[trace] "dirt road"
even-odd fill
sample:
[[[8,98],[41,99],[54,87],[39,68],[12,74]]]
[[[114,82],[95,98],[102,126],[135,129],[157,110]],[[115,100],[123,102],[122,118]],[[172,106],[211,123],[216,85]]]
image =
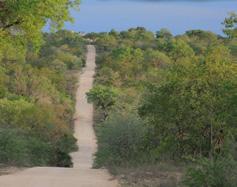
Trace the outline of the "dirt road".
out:
[[[76,103],[75,126],[75,136],[78,140],[79,151],[71,154],[74,165],[74,168],[63,168],[43,167],[39,167],[23,170],[25,171],[14,173],[16,174],[1,176],[0,179],[0,187],[117,187],[118,185],[117,180],[113,180],[112,176],[110,176],[106,170],[102,169],[92,169],[93,155],[97,149],[96,142],[96,137],[94,133],[93,126],[93,106],[87,103],[86,94],[92,86],[93,82],[93,77],[95,73],[95,55],[96,57],[95,47],[91,45],[88,46],[87,61],[86,66],[80,76],[80,85],[78,89],[76,97],[77,101]]]

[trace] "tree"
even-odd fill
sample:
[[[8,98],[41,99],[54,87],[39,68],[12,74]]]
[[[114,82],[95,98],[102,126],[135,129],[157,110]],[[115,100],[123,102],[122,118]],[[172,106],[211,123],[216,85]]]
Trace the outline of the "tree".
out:
[[[159,38],[171,39],[172,37],[172,35],[168,29],[162,28],[164,29],[160,29],[160,30],[156,32],[156,37]]]
[[[104,34],[106,35],[102,35],[96,40],[96,44],[98,44],[100,50],[104,51],[105,50],[110,50],[114,48],[117,44],[117,41],[115,36],[114,35]]]
[[[71,129],[73,112],[73,95],[76,84],[76,79],[72,73],[68,73],[69,69],[79,69],[83,63],[84,55],[83,51],[84,45],[82,37],[77,33],[65,31],[43,34],[42,30],[47,23],[53,31],[62,28],[64,21],[72,21],[70,14],[70,9],[78,4],[80,0],[0,0],[0,107],[0,163],[23,166],[43,166],[50,165],[67,167],[71,165],[69,153],[76,148],[76,142]]]
[[[34,47],[38,47],[42,42],[42,29],[48,22],[52,29],[57,29],[62,28],[65,21],[72,21],[70,14],[70,8],[74,7],[74,6],[79,4],[79,0],[44,0],[46,1],[38,0],[33,1],[29,0],[18,0],[20,1],[12,0],[0,0],[0,31],[1,45],[8,46],[8,47],[0,47],[0,53],[6,53],[9,47],[20,50],[23,52],[25,45],[31,43]]]
[[[191,31],[187,31],[184,36],[188,36],[186,38],[187,43],[192,47],[192,49],[196,52],[194,53],[204,55],[205,53],[207,48],[209,48],[209,47],[217,44],[221,42],[217,40],[219,39],[218,38],[216,34],[209,31],[195,30],[189,30]]]
[[[223,30],[226,35],[230,38],[236,38],[237,36],[237,14],[233,12],[231,13],[230,13],[229,17],[224,20],[223,25],[225,26],[224,30]]]
[[[195,54],[194,53],[193,49],[184,41],[181,39],[176,39],[170,42],[168,42],[169,44],[167,50],[169,51],[169,55],[173,58],[174,61],[183,60],[185,58],[193,58]]]
[[[115,104],[118,93],[117,92],[115,89],[99,85],[91,89],[87,94],[88,102],[90,103],[94,103],[96,107],[100,108],[102,110],[103,114],[103,118],[104,120],[108,117],[109,111],[114,104]]]
[[[139,110],[140,115],[148,121],[150,125],[154,127],[156,134],[154,138],[159,142],[156,146],[165,152],[170,151],[176,157],[181,158],[185,156],[203,156],[207,157],[224,152],[224,146],[228,143],[230,137],[237,137],[235,126],[237,102],[236,98],[237,86],[237,66],[228,59],[228,50],[219,46],[207,52],[204,62],[195,63],[186,61],[186,62],[174,64],[161,71],[160,76],[160,82],[149,86],[147,91],[143,98],[142,105]]]
[[[147,64],[147,66],[151,66],[152,64],[152,68],[157,68],[164,67],[171,63],[171,61],[169,57],[163,53],[159,51],[155,50],[152,50],[150,49],[145,52],[145,64]]]

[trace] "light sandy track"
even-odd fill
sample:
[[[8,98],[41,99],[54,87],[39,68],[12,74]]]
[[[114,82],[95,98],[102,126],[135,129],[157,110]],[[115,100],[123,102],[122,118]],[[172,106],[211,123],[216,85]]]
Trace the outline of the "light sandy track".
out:
[[[77,99],[76,105],[75,124],[75,136],[78,140],[79,151],[71,154],[74,164],[74,168],[64,168],[42,167],[38,167],[25,170],[11,175],[1,176],[0,179],[0,187],[117,187],[118,185],[117,180],[115,180],[108,174],[107,170],[101,169],[92,169],[93,159],[93,155],[95,152],[97,147],[96,144],[96,137],[93,128],[93,106],[87,103],[86,94],[91,88],[93,84],[93,77],[95,73],[95,55],[96,57],[95,47],[89,44],[88,48],[87,59],[87,63],[85,68],[84,68],[79,80],[80,84],[76,97]]]

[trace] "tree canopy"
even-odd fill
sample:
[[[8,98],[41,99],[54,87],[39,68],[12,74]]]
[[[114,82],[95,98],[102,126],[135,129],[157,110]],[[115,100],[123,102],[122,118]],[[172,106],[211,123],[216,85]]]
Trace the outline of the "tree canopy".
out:
[[[236,38],[237,36],[237,14],[233,12],[231,13],[230,13],[229,17],[227,17],[223,23],[225,27],[225,29],[223,30],[226,35],[230,38]]]
[[[54,32],[55,31],[62,28],[65,21],[72,21],[70,14],[70,9],[78,6],[79,0],[0,0],[0,164],[27,166],[41,165],[44,166],[49,165],[70,167],[71,163],[69,152],[76,149],[75,140],[72,134],[72,118],[74,111],[74,96],[76,85],[75,73],[84,65],[84,41],[79,34],[68,31],[64,31],[49,33],[43,33],[42,30],[48,24]]]
[[[237,131],[236,125],[237,107],[236,96],[237,90],[236,41],[234,34],[236,30],[236,19],[234,14],[232,18],[227,18],[225,22],[230,24],[228,28],[228,37],[219,36],[212,32],[199,30],[191,30],[182,35],[174,36],[168,31],[164,29],[158,31],[155,35],[143,28],[136,28],[120,32],[113,31],[106,33],[87,35],[94,38],[98,47],[97,68],[95,87],[102,86],[104,90],[114,87],[118,90],[118,96],[112,110],[108,110],[108,116],[102,124],[97,124],[99,149],[96,155],[96,164],[114,169],[138,167],[138,171],[144,169],[144,163],[152,166],[173,161],[177,163],[185,163],[185,170],[189,164],[191,169],[186,173],[185,186],[208,186],[212,187],[221,186],[236,186],[237,157],[236,159]],[[89,100],[97,106],[98,100]],[[108,95],[103,94],[108,99],[112,98]],[[154,186],[147,183],[147,186]],[[103,112],[100,113],[103,118]]]
[[[62,27],[65,21],[71,21],[73,20],[70,14],[70,8],[74,7],[79,5],[79,0],[47,0],[43,1],[39,0],[0,0],[0,41],[1,45],[0,52],[0,61],[3,56],[6,58],[6,53],[8,53],[9,49],[13,51],[14,54],[23,53],[25,48],[24,48],[27,44],[31,44],[32,46],[37,48],[42,42],[42,30],[45,25],[48,24],[50,25],[52,30],[58,29]]]

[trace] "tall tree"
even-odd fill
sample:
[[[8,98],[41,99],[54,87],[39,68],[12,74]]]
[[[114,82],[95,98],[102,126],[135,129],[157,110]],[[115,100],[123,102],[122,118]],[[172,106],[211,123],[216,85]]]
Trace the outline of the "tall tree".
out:
[[[21,54],[25,46],[30,43],[35,47],[39,46],[42,41],[42,28],[47,24],[51,25],[51,29],[57,29],[62,28],[65,21],[72,21],[72,17],[70,15],[70,9],[75,6],[79,4],[79,0],[22,0],[0,0],[0,42],[2,46],[0,49],[0,61],[6,54],[7,50],[12,49],[14,54],[21,49]]]
[[[230,38],[236,38],[237,36],[237,14],[233,12],[231,13],[230,13],[229,17],[225,19],[225,22],[224,20],[223,24],[225,27],[225,29],[223,30],[226,35]]]

